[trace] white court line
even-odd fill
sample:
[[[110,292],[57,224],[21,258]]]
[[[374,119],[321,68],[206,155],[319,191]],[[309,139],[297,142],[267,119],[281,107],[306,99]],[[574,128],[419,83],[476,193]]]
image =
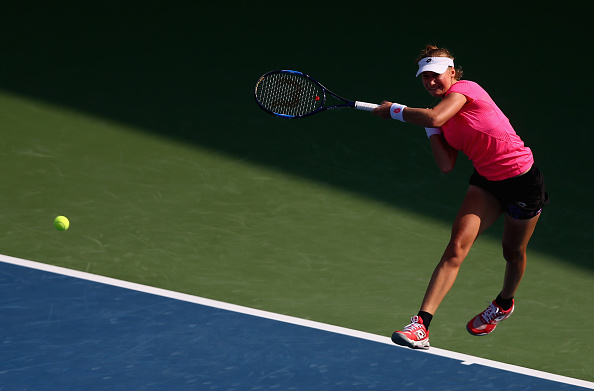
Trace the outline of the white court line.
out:
[[[172,291],[78,271],[3,255],[0,254],[0,261],[11,264],[63,275],[142,292],[178,300],[264,318],[340,334],[391,345],[397,348],[409,349],[392,344],[391,338],[346,328],[298,318],[209,299]],[[594,389],[594,383],[582,380],[531,369],[446,350],[432,347],[428,350],[416,350],[421,354],[431,354],[461,361],[465,365],[479,364],[485,366],[534,377],[543,379],[586,388]]]

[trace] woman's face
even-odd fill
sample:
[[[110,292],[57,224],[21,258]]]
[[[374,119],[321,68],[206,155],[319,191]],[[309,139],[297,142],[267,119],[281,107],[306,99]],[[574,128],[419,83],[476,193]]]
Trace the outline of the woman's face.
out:
[[[426,71],[421,74],[421,79],[423,84],[425,88],[432,96],[437,97],[443,98],[450,87],[456,82],[455,77],[455,71],[453,67],[449,67],[444,73],[438,74],[434,72]]]

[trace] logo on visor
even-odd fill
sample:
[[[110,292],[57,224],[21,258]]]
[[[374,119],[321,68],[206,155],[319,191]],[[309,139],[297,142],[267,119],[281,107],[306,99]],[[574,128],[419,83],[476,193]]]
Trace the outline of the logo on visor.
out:
[[[426,60],[426,63],[429,63],[433,60],[430,58]]]

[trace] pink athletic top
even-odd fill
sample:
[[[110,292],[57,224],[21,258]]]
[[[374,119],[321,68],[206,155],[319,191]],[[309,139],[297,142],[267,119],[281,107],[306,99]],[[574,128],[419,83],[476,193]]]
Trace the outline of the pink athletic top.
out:
[[[511,125],[508,119],[498,107],[485,90],[475,82],[463,80],[457,82],[450,87],[445,95],[455,92],[466,96],[467,102],[462,109],[442,126],[444,136],[450,146],[462,152],[469,157],[478,173],[490,181],[497,181],[507,179],[521,174],[530,169],[534,162],[532,151],[526,147]]]

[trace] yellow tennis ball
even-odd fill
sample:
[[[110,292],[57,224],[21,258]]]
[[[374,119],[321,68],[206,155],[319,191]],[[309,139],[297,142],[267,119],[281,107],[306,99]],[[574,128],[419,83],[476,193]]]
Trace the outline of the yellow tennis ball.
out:
[[[55,218],[54,222],[54,226],[57,230],[62,231],[64,231],[68,229],[69,227],[69,219],[64,216],[59,216]]]

